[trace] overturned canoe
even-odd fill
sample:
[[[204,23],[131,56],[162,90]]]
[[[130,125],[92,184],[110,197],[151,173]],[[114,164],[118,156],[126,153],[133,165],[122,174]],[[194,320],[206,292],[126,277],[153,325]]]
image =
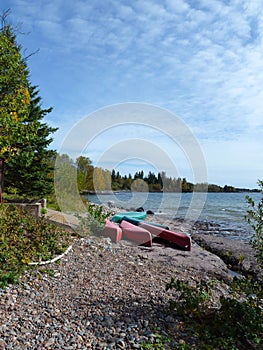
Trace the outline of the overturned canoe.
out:
[[[182,233],[176,232],[152,225],[142,221],[139,223],[139,227],[143,228],[150,232],[152,235],[157,236],[167,241],[172,243],[185,250],[190,251],[191,249],[191,238],[188,236]]]
[[[134,242],[135,242],[140,245],[151,246],[152,246],[152,237],[149,231],[139,226],[136,226],[124,220],[120,223],[120,228],[122,229],[123,237]]]
[[[153,222],[143,221],[145,220],[140,220],[135,218],[129,217],[124,216],[123,219],[124,220],[129,222],[133,224],[134,225],[139,226],[141,222],[142,223],[150,224],[157,227],[169,230],[169,227],[168,226]]]
[[[137,212],[132,211],[128,212],[121,212],[114,215],[111,220],[113,222],[120,223],[123,219],[124,217],[135,218],[133,219],[144,220],[146,217],[146,212]]]
[[[104,228],[102,231],[102,235],[105,237],[109,237],[112,241],[116,243],[120,241],[122,238],[122,231],[120,227],[116,224],[107,219],[106,218],[106,223]]]

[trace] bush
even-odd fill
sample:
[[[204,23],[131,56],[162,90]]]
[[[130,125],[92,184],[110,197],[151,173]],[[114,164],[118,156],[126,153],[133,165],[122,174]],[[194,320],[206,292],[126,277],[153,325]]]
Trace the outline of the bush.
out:
[[[251,226],[254,232],[254,233],[251,238],[250,243],[252,247],[256,250],[256,254],[257,260],[262,267],[263,265],[263,196],[262,198],[258,204],[256,205],[254,200],[250,197],[246,196],[247,203],[251,206],[249,210],[247,210],[246,220]],[[258,181],[259,187],[260,187],[260,191],[263,195],[263,181]]]
[[[241,281],[234,280],[228,291],[230,297],[221,297],[220,304],[216,309],[212,304],[212,295],[211,282],[200,282],[195,285],[191,285],[187,282],[172,279],[166,286],[166,290],[175,289],[177,293],[177,297],[171,301],[171,308],[175,310],[186,326],[188,333],[194,335],[194,348],[189,344],[185,344],[185,349],[193,349],[197,348],[206,350],[211,349],[229,349],[236,350],[240,349],[244,350],[255,349],[263,344],[262,333],[263,335],[263,325],[261,321],[263,316],[262,303],[262,290],[260,285],[252,283],[249,280]]]
[[[4,287],[11,283],[17,283],[21,274],[25,271],[31,261],[41,261],[48,260],[55,256],[64,252],[70,241],[69,233],[66,232],[54,225],[47,223],[44,218],[37,219],[31,216],[22,209],[12,205],[8,206],[0,205],[0,227],[1,231],[0,240],[0,287]]]
[[[76,216],[80,219],[80,223],[79,232],[81,235],[90,234],[94,234],[99,235],[105,226],[106,220],[111,214],[111,212],[106,210],[105,206],[94,204],[88,203],[87,212],[88,212],[86,217],[85,217],[78,215]]]

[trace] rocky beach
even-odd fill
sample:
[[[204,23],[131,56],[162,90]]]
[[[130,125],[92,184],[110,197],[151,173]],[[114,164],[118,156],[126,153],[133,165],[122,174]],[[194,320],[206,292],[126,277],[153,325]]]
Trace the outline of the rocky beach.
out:
[[[171,220],[169,224],[170,228],[184,232],[188,231],[192,235],[193,244],[191,252],[176,249],[159,241],[154,241],[152,247],[137,246],[127,241],[122,241],[116,244],[105,238],[92,236],[74,238],[71,250],[58,262],[29,270],[21,279],[21,283],[0,291],[0,349],[137,349],[141,349],[143,343],[154,341],[157,332],[174,340],[165,348],[172,349],[175,343],[182,344],[187,340],[191,343],[191,334],[186,334],[181,322],[169,307],[173,292],[165,290],[165,286],[173,278],[195,283],[201,280],[207,281],[218,280],[214,292],[215,304],[221,296],[228,293],[227,283],[233,278],[233,274],[243,275],[252,275],[262,280],[262,271],[258,268],[253,251],[247,243],[217,236],[216,227],[213,234],[206,234],[207,228],[206,223],[198,222],[193,225],[187,224],[179,220]],[[49,219],[73,231],[77,228],[77,220],[72,216],[64,216],[60,213],[48,210]],[[156,217],[151,215],[150,220],[156,221]]]

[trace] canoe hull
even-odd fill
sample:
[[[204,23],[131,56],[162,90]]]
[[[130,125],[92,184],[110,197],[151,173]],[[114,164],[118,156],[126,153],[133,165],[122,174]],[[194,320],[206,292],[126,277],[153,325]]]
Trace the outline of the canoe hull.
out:
[[[141,222],[140,221],[139,227],[141,227],[145,229],[151,233],[152,235],[157,236],[165,240],[174,244],[183,249],[187,251],[191,251],[191,238],[185,234],[176,232],[158,227],[147,223]]]
[[[142,245],[150,247],[152,246],[152,237],[150,232],[143,228],[138,226],[136,226],[124,220],[123,220],[120,225],[121,230],[122,228],[123,237],[136,243],[140,245]]]
[[[102,235],[105,237],[109,237],[112,241],[116,243],[120,241],[122,238],[122,229],[116,224],[107,219],[106,218],[106,223],[104,228],[102,232]]]
[[[143,220],[145,219],[147,214],[144,212],[122,212],[114,215],[111,220],[113,222],[120,223],[123,219],[125,217],[133,218],[139,220]]]
[[[133,224],[134,225],[138,226],[142,223],[149,224],[153,226],[154,226],[164,229],[169,230],[169,227],[168,226],[157,223],[151,222],[146,221],[137,219],[136,218],[128,217],[124,216],[123,220],[127,221]]]

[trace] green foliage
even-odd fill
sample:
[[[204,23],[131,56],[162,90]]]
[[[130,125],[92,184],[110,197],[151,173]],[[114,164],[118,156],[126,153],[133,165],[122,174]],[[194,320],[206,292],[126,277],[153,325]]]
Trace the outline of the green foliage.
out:
[[[246,220],[251,226],[254,232],[254,233],[251,238],[250,243],[252,247],[256,250],[256,254],[258,262],[263,266],[263,196],[262,198],[258,204],[256,205],[255,201],[249,196],[246,196],[247,203],[251,206],[249,210],[247,210]],[[263,181],[258,181],[258,182],[260,189],[260,191],[263,195]]]
[[[29,80],[29,73],[26,62],[21,55],[21,48],[16,42],[16,37],[12,28],[6,21],[7,12],[2,17],[2,26],[0,29],[0,125],[0,155],[5,161],[6,166],[5,173],[5,181],[6,191],[11,191],[21,195],[33,196],[38,195],[45,195],[53,191],[52,167],[51,158],[55,152],[47,149],[52,140],[49,135],[57,130],[48,126],[41,121],[47,113],[51,113],[51,109],[41,109],[41,99],[38,95],[36,88],[31,86]]]
[[[73,160],[66,154],[57,155],[55,165],[54,181],[56,201],[60,209],[64,212],[85,212],[86,210],[85,204],[81,202],[79,193],[78,189],[77,176],[77,168],[75,165]]]
[[[225,185],[224,187],[219,186],[214,184],[202,183],[198,183],[194,184],[186,180],[186,178],[181,179],[180,177],[176,178],[168,177],[164,171],[158,173],[157,176],[152,172],[150,171],[147,176],[141,171],[136,172],[133,177],[129,173],[129,176],[121,176],[119,172],[113,169],[111,174],[112,186],[112,190],[130,190],[133,180],[143,180],[146,184],[149,192],[202,192],[231,192],[250,191],[247,189],[240,189]],[[142,187],[142,191],[145,191],[146,186]]]
[[[47,214],[47,209],[43,208],[41,210],[41,214],[43,215]]]
[[[246,255],[245,254],[241,254],[238,258],[238,263],[239,265],[243,263],[242,262],[246,259]]]
[[[84,190],[86,190],[93,191],[94,189],[93,182],[94,168],[91,163],[91,160],[87,157],[82,156],[78,157],[76,161],[77,167],[77,177],[78,189],[80,192]]]
[[[5,185],[8,191],[10,187],[16,188],[17,194],[27,196],[43,196],[53,192],[53,177],[54,163],[52,160],[56,153],[55,151],[46,149],[53,140],[48,136],[58,130],[55,128],[51,128],[46,124],[41,122],[45,115],[51,112],[52,109],[41,109],[41,100],[35,87],[29,87],[30,97],[29,112],[28,117],[23,121],[27,126],[30,137],[26,146],[24,145],[24,149],[28,148],[33,156],[25,164],[20,158],[16,159],[11,158],[6,167],[5,176]]]
[[[211,287],[215,281],[211,281],[208,283],[201,281],[197,287],[190,285],[188,281],[175,280],[173,277],[170,282],[166,286],[166,292],[170,289],[174,289],[180,293],[178,299],[180,302],[178,305],[177,300],[174,305],[171,301],[171,307],[178,307],[178,308],[182,314],[186,310],[190,311],[197,317],[205,312],[209,311],[209,303],[212,296],[212,292]]]
[[[255,298],[256,301],[261,300],[259,299],[263,300],[263,286],[262,282],[256,281],[252,279],[234,279],[232,283],[231,282],[231,287],[232,293],[238,295],[242,294],[251,298]]]
[[[111,173],[107,170],[100,168],[96,168],[98,167],[94,168],[93,177],[93,185],[95,190],[102,191],[110,191],[111,189]]]
[[[185,344],[184,349],[237,349],[254,349],[257,345],[261,346],[263,342],[262,336],[263,332],[263,325],[261,321],[263,316],[262,303],[262,290],[260,284],[255,284],[250,281],[239,281],[235,280],[228,291],[232,297],[226,297],[222,296],[220,300],[220,306],[216,308],[211,307],[212,297],[212,292],[211,283],[200,282],[193,286],[184,281],[171,279],[170,283],[167,284],[166,290],[175,289],[177,293],[176,299],[171,301],[171,308],[176,310],[177,314],[183,321],[186,326],[187,334],[194,334],[194,347],[190,344]]]
[[[41,268],[43,269],[39,269],[39,272],[44,275],[49,275],[47,276],[54,277],[55,275],[55,271],[53,269],[49,268]]]
[[[2,28],[0,28],[0,118],[1,122],[0,133],[0,157],[5,159],[6,162],[13,158],[23,157],[22,149],[24,143],[27,144],[27,139],[29,136],[26,131],[26,125],[23,123],[29,114],[28,109],[29,102],[28,80],[27,82],[28,72],[25,63],[21,58],[20,50],[15,41],[15,36],[10,25],[5,23],[5,16],[2,17]],[[26,163],[26,157],[23,158]]]
[[[112,214],[109,212],[105,211],[105,207],[101,205],[97,205],[95,204],[89,203],[88,208],[88,212],[97,222],[101,224],[105,224],[106,217],[107,218]]]
[[[141,347],[142,350],[148,350],[146,349],[153,350],[164,350],[166,344],[170,343],[170,339],[166,336],[162,336],[164,335],[157,333],[153,335],[153,340],[146,342],[142,342]]]
[[[56,226],[48,223],[43,219],[37,219],[29,215],[22,209],[12,205],[8,206],[0,205],[0,226],[1,230],[0,235],[0,287],[4,287],[9,283],[14,283],[18,282],[19,277],[24,271],[28,267],[28,263],[32,261],[41,261],[48,260],[64,252],[70,241],[70,237],[68,233],[65,232]]]
[[[54,210],[59,211],[60,211],[59,204],[58,206],[56,195],[55,197],[55,193],[51,193],[51,194],[47,196],[47,207]]]
[[[89,203],[87,209],[87,216],[84,217],[79,215],[76,216],[80,219],[79,232],[82,235],[90,234],[94,234],[98,235],[101,232],[105,225],[106,219],[107,218],[112,214],[110,211],[106,211],[104,206]]]
[[[74,189],[74,193],[79,192],[81,193],[87,191],[114,191],[131,190],[139,192],[207,192],[205,191],[214,192],[235,192],[240,190],[244,191],[247,189],[239,189],[229,186],[222,187],[215,185],[209,185],[206,183],[201,183],[193,184],[185,179],[168,177],[165,172],[159,172],[157,176],[150,171],[146,177],[143,171],[136,172],[133,177],[131,174],[122,176],[119,172],[113,169],[110,174],[109,170],[96,167],[93,166],[91,160],[87,157],[81,156],[77,158],[75,162],[65,154],[63,155],[58,155],[57,158],[56,165],[64,163],[68,165],[61,168],[61,172],[57,170],[58,187],[63,187],[70,192]]]

